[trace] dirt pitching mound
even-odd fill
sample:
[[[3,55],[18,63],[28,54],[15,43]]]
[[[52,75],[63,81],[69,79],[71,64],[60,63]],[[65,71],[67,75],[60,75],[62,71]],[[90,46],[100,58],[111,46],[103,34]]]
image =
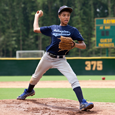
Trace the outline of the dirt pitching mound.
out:
[[[107,103],[101,102],[103,103],[98,102],[94,102],[94,108],[88,111],[79,111],[79,103],[77,101],[64,99],[48,98],[45,98],[41,99],[34,99],[18,100],[0,100],[0,115],[114,115],[115,113],[115,103]]]

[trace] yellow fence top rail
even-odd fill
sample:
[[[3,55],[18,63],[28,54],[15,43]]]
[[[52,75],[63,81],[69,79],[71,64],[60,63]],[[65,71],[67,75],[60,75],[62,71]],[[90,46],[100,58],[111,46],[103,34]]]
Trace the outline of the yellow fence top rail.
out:
[[[115,57],[66,57],[66,59],[115,59]],[[42,58],[0,58],[0,60],[40,60]]]

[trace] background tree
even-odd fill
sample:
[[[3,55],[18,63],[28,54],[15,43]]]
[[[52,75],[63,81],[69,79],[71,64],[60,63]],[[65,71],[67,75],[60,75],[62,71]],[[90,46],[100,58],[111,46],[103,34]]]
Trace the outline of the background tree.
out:
[[[46,36],[41,34],[37,34],[33,32],[33,28],[34,16],[37,10],[43,9],[44,15],[39,20],[39,25],[42,26],[49,26],[55,24],[60,24],[60,21],[58,17],[58,10],[60,6],[65,5],[69,6],[73,8],[73,10],[69,24],[77,28],[80,32],[85,40],[87,47],[85,50],[81,50],[76,48],[72,49],[67,56],[106,56],[106,49],[104,48],[95,48],[95,18],[108,17],[115,17],[115,0],[88,0],[90,1],[82,0],[53,0],[0,0],[0,57],[15,57],[16,55],[16,51],[19,50],[45,50],[48,45],[50,44],[51,40],[50,38]],[[114,48],[109,48],[109,56],[115,56],[115,52]]]

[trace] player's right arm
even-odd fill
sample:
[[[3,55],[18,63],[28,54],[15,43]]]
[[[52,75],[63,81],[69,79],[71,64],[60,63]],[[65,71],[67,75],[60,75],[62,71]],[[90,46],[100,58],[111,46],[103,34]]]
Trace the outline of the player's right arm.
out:
[[[43,11],[41,9],[38,14],[38,12],[36,12],[33,25],[33,31],[36,33],[41,33],[47,36],[51,36],[52,31],[51,26],[47,26],[39,27],[39,17],[43,16]]]
[[[40,15],[42,11],[40,9],[39,13],[36,12],[34,20],[33,29],[34,32],[37,33],[41,33],[38,20],[39,20]]]

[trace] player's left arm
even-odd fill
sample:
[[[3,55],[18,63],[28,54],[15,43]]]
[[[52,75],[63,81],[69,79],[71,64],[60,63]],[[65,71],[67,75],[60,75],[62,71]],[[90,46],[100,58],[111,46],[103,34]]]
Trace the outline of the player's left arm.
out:
[[[78,41],[78,43],[75,43],[75,47],[81,49],[86,49],[86,45],[84,41]]]

